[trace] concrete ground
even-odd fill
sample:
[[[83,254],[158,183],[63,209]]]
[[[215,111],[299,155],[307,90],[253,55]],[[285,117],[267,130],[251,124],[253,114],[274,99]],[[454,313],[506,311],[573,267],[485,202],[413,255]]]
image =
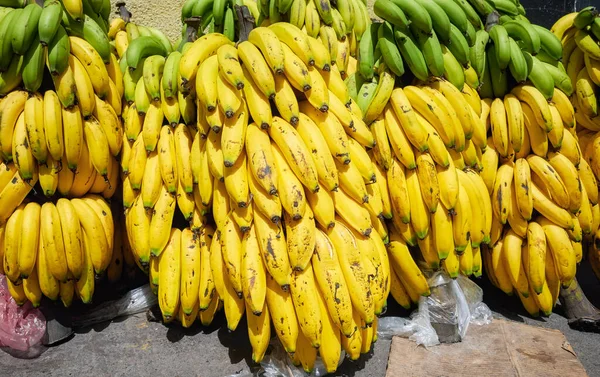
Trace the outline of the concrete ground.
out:
[[[223,317],[207,328],[197,326],[186,330],[176,325],[170,326],[148,321],[145,314],[139,314],[131,317],[101,324],[77,333],[62,344],[50,348],[36,360],[20,360],[0,351],[0,368],[2,375],[15,376],[64,376],[79,375],[91,371],[98,376],[189,376],[220,377],[234,375],[247,375],[260,369],[251,362],[251,350],[243,320],[235,332],[231,333],[225,328]],[[533,319],[527,316],[516,298],[506,296],[491,286],[484,278],[477,282],[484,288],[484,299],[493,311],[496,318],[504,318],[538,326],[557,329],[563,332],[591,377],[600,377],[600,360],[599,356],[600,334],[581,333],[570,329],[558,306],[549,318]],[[389,340],[380,339],[375,345],[373,351],[356,362],[344,361],[336,375],[342,376],[367,377],[379,377],[385,375],[390,344]],[[579,273],[579,280],[587,295],[600,307],[600,285],[584,264]],[[407,312],[392,305],[386,313],[407,316]]]

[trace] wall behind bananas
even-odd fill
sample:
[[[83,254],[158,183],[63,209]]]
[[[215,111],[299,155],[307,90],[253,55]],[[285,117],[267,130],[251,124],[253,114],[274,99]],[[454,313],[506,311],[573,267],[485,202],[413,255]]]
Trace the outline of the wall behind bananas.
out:
[[[180,10],[184,0],[126,0],[127,7],[132,13],[134,22],[158,28],[165,32],[168,37],[173,41],[178,40],[181,30],[180,18],[181,16]],[[521,0],[527,11],[527,15],[532,22],[550,28],[554,22],[565,13],[580,9],[589,5],[595,5],[600,7],[600,0]],[[372,10],[372,5],[375,0],[368,0],[370,10]],[[110,0],[115,10],[114,4],[120,0]],[[114,11],[111,17],[115,17]]]

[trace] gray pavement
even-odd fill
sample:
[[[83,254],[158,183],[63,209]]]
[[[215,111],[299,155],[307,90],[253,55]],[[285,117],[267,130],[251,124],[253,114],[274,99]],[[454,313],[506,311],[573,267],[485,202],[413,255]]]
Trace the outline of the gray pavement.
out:
[[[59,345],[48,349],[40,358],[32,360],[19,360],[0,351],[0,376],[76,376],[92,373],[97,376],[189,376],[220,377],[257,371],[258,367],[252,363],[250,347],[244,321],[233,334],[224,328],[222,318],[208,328],[198,326],[185,330],[176,325],[168,326],[154,322],[148,322],[145,313],[101,324],[77,333],[71,338]],[[485,290],[485,300],[494,312],[495,318],[504,318],[538,326],[562,330],[590,376],[600,377],[600,334],[581,333],[570,329],[559,308],[549,318],[533,319],[526,315],[517,299],[502,294],[482,279],[479,283]],[[363,356],[358,362],[344,361],[338,372],[339,376],[376,377],[385,376],[390,342],[379,339],[370,355]],[[600,307],[600,285],[583,266],[579,279],[588,296]],[[391,305],[387,314],[404,315],[409,313]]]

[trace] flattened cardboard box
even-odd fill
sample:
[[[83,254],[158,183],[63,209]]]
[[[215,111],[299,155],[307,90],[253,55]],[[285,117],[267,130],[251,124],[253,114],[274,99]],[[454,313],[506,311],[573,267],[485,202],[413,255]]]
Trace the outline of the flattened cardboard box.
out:
[[[588,375],[561,331],[531,326],[511,321],[494,319],[492,324],[484,326],[471,325],[463,342],[451,344],[443,344],[426,349],[407,339],[395,337],[392,342],[386,376],[436,377],[481,376],[507,377],[511,376],[528,377],[583,377]]]

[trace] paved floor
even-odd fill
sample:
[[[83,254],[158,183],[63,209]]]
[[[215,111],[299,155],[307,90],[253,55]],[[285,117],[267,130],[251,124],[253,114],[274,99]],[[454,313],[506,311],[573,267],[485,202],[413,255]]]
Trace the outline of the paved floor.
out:
[[[76,334],[61,345],[48,349],[40,358],[32,360],[20,360],[0,352],[0,368],[2,375],[15,376],[77,376],[91,371],[98,376],[189,376],[220,377],[234,375],[246,375],[258,369],[252,365],[250,349],[244,322],[240,323],[239,329],[231,333],[222,326],[222,319],[209,328],[196,327],[186,330],[176,326],[165,326],[159,323],[148,322],[144,313],[132,317],[98,325]],[[573,331],[567,326],[566,319],[560,315],[560,308],[550,318],[534,319],[527,317],[516,299],[501,294],[484,280],[478,282],[485,288],[485,300],[494,312],[495,316],[527,323],[532,325],[560,329],[565,335],[591,377],[600,377],[600,360],[599,356],[600,334],[587,334]],[[338,372],[339,376],[376,377],[385,376],[390,341],[379,340],[371,353],[355,363],[345,360]],[[593,298],[600,308],[600,285],[583,267],[580,280],[589,297]],[[390,307],[388,314],[409,314],[396,307]]]

